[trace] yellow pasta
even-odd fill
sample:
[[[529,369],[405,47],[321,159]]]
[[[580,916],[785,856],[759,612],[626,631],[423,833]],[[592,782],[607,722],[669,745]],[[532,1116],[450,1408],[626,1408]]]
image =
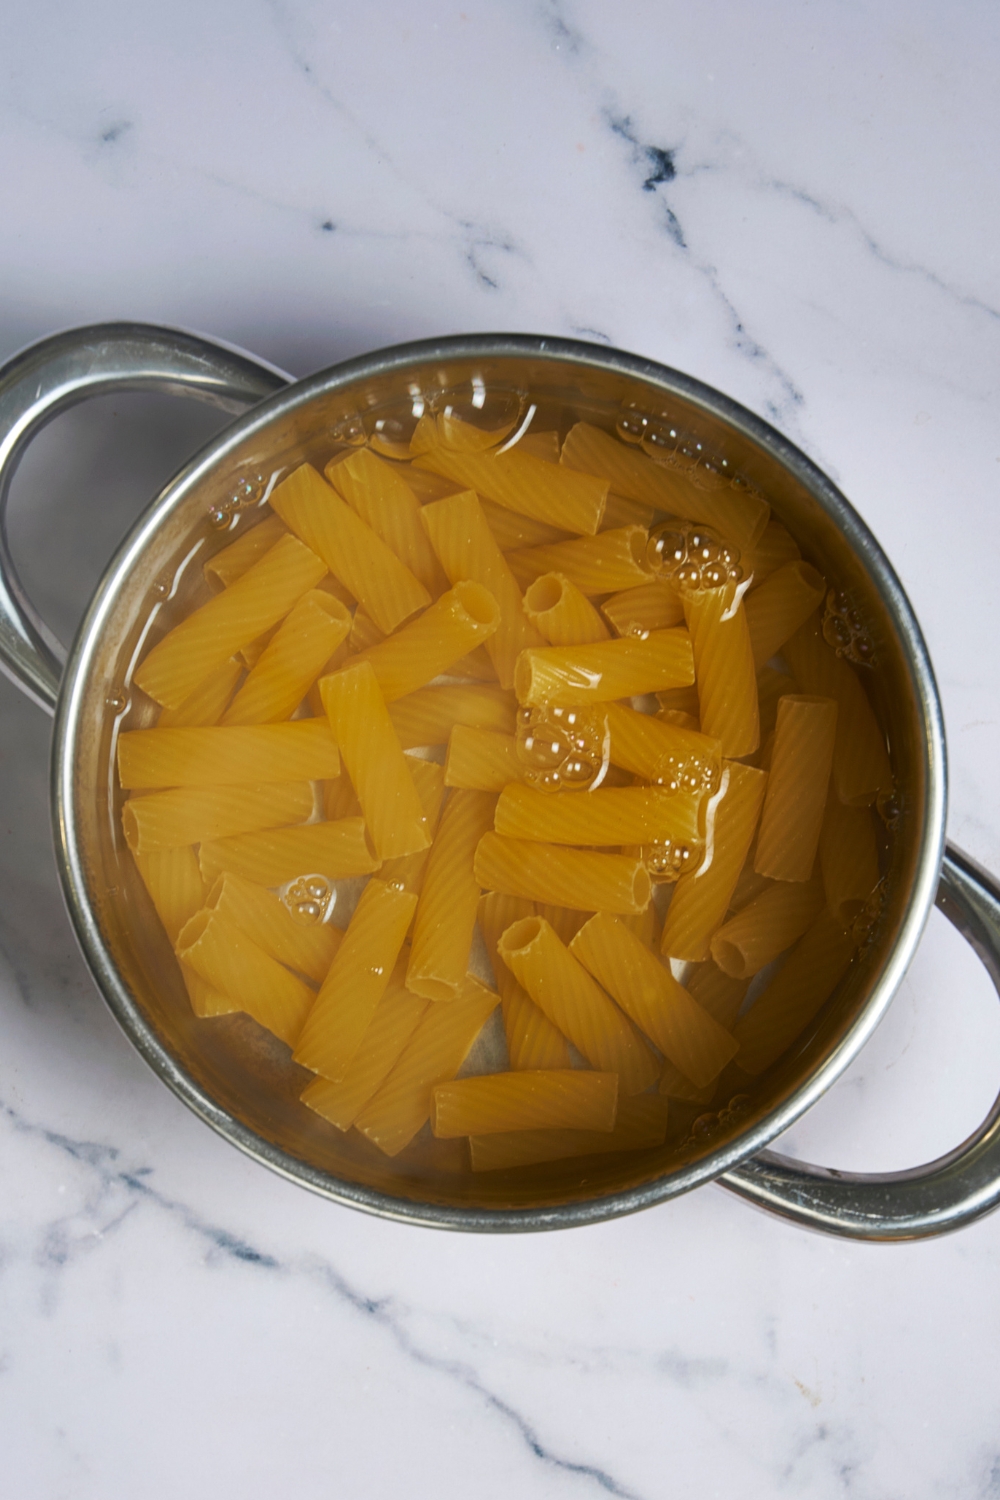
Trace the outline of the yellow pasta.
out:
[[[672,516],[700,523],[717,531],[737,545],[741,554],[753,555],[765,533],[771,509],[760,495],[746,486],[737,489],[730,480],[717,473],[713,478],[702,465],[688,473],[659,464],[674,490],[669,501],[659,507]]]
[[[479,643],[494,635],[500,623],[500,612],[494,597],[481,584],[465,581],[455,585],[418,617],[378,644],[365,651],[360,659],[370,663],[386,703],[408,695],[448,669]]]
[[[411,462],[402,467],[402,472],[408,485],[422,506],[423,505],[465,490],[465,486],[428,470],[415,468]]]
[[[396,737],[372,665],[365,661],[345,668],[320,680],[322,699],[358,799],[376,851],[380,860],[419,852],[430,844],[426,821],[406,758]]]
[[[325,782],[323,789],[323,810],[326,820],[333,821],[353,817],[360,817],[360,807],[349,777],[345,771],[339,777]]]
[[[416,914],[407,977],[408,988],[432,1001],[452,1001],[460,994],[467,970],[480,890],[472,868],[480,838],[492,825],[496,797],[486,792],[458,790],[450,793],[428,861]]]
[[[234,658],[230,658],[201,682],[178,709],[162,709],[157,722],[157,727],[210,727],[216,725],[222,717],[231,698],[242,671],[240,662]]]
[[[201,976],[214,990],[238,1003],[239,1008],[290,1046],[294,1046],[315,997],[313,990],[271,957],[242,931],[218,912],[204,909],[190,919],[177,937],[177,957]]]
[[[550,793],[517,782],[504,787],[496,807],[496,833],[516,839],[582,846],[616,846],[670,841],[688,844],[702,837],[701,816],[703,797],[683,791],[669,791],[662,787],[634,787]]]
[[[696,730],[683,729],[656,716],[641,713],[621,703],[609,703],[604,710],[610,737],[610,755],[613,763],[647,781],[674,784],[678,779],[685,787],[697,784],[704,788],[713,789],[717,786],[721,762],[721,747],[719,741]]]
[[[695,1000],[728,1031],[732,1031],[742,1006],[749,987],[749,981],[735,978],[725,973],[713,961],[706,961],[689,969],[685,977],[685,987]]]
[[[398,739],[404,749],[447,743],[454,725],[461,725],[513,736],[516,720],[516,702],[512,693],[499,687],[471,685],[439,686],[422,689],[389,705],[389,716]]]
[[[545,902],[536,902],[534,914],[548,922],[562,943],[568,947],[579,930],[593,914]],[[625,920],[639,920],[638,916]]]
[[[470,1137],[471,1164],[473,1172],[506,1170],[571,1158],[648,1149],[661,1145],[665,1139],[667,1126],[667,1101],[654,1095],[643,1095],[635,1098],[620,1100],[615,1128],[609,1132],[571,1130],[521,1131]]]
[[[527,616],[546,641],[555,646],[567,646],[609,639],[610,633],[594,606],[565,576],[557,573],[542,574],[527,589],[524,596],[524,609]]]
[[[235,1000],[221,994],[215,990],[195,971],[179,961],[178,965],[195,1015],[202,1019],[234,1014],[241,1010],[240,1004]]]
[[[398,1155],[429,1119],[434,1085],[454,1079],[480,1031],[499,1001],[498,995],[469,975],[457,1000],[447,1005],[430,1004],[388,1076],[354,1121],[355,1127],[389,1157]]]
[[[299,600],[266,646],[221,721],[225,726],[280,722],[290,717],[350,629],[351,617],[341,602],[323,591],[313,590]]]
[[[518,441],[517,446],[522,453],[530,453],[533,457],[556,464],[560,457],[560,440],[558,432],[554,430],[526,432]]]
[[[570,945],[570,951],[675,1067],[700,1088],[712,1082],[737,1052],[737,1044],[729,1033],[694,1000],[666,966],[617,917],[600,911],[581,928]]]
[[[583,706],[691,683],[695,679],[691,639],[685,629],[652,632],[644,641],[611,640],[582,646],[531,648],[520,653],[515,670],[515,690],[520,703],[527,705]]]
[[[791,677],[768,666],[764,666],[758,674],[757,680],[761,741],[763,741],[771,734],[776,725],[778,703],[783,696],[796,693],[797,689],[795,682]]]
[[[149,854],[135,853],[135,862],[165,931],[173,946],[183,925],[204,905],[207,887],[199,866],[198,858],[193,848],[189,846],[172,848]]]
[[[535,914],[531,902],[496,892],[490,892],[481,897],[477,911],[478,920],[501,998],[510,1067],[515,1070],[568,1068],[572,1065],[567,1041],[525,992],[499,955],[498,944],[503,932],[516,921]]]
[[[201,871],[206,881],[213,883],[220,874],[230,872],[261,885],[275,887],[304,875],[319,874],[333,880],[368,874],[379,868],[380,863],[371,845],[365,824],[361,818],[353,817],[333,822],[314,823],[253,833],[202,843],[199,856]]]
[[[850,806],[869,806],[880,792],[891,790],[892,776],[885,741],[860,680],[850,665],[835,654],[822,637],[818,616],[814,616],[787,641],[783,650],[802,694],[836,699],[838,707],[833,777],[839,800]]]
[[[701,731],[721,741],[723,755],[735,758],[752,754],[760,743],[756,673],[744,605],[733,585],[687,593],[683,602],[694,654],[695,678],[698,690]]]
[[[134,675],[135,683],[154,700],[171,709],[178,709],[205,678],[221,667],[237,651],[281,620],[303,594],[317,585],[327,568],[317,555],[292,536],[286,536],[228,588],[191,613],[158,642],[140,664]]]
[[[803,623],[811,616],[823,599],[827,587],[821,574],[807,562],[798,560],[786,564],[771,574],[761,586],[747,595],[744,606],[751,642],[755,669],[758,673]]]
[[[278,627],[275,626],[250,643],[240,649],[237,655],[238,662],[249,671],[255,666],[277,632]],[[160,724],[164,719],[161,714]]]
[[[480,504],[491,533],[502,553],[525,547],[532,547],[569,539],[570,533],[527,516],[520,515],[481,497]]]
[[[445,789],[444,771],[438,764],[407,755],[407,762],[427,823],[427,832],[432,840],[437,830]],[[395,884],[415,895],[420,894],[430,848],[409,855],[385,861],[380,870],[380,878],[389,883]]]
[[[599,853],[486,833],[477,848],[474,869],[480,887],[539,901],[551,900],[558,905],[589,911],[596,908],[625,914],[642,912],[650,901],[651,885],[645,867],[639,860],[622,855]]]
[[[339,774],[340,758],[328,725],[321,720],[303,720],[292,723],[256,726],[154,729],[127,731],[118,737],[118,767],[121,786],[127,790],[176,786],[190,787],[247,785],[332,778]]]
[[[354,615],[348,640],[348,644],[350,652],[357,654],[381,642],[386,638],[385,634],[359,606]]]
[[[203,570],[206,578],[227,587],[233,583],[258,561],[287,533],[287,528],[278,516],[270,513],[254,527],[240,535],[235,541],[212,556],[205,564]]]
[[[659,1069],[653,1054],[633,1026],[544,920],[536,916],[514,923],[500,938],[498,953],[533,1000],[596,1070],[619,1074],[621,1092],[626,1097],[644,1092],[658,1077]]]
[[[779,700],[776,732],[754,866],[756,872],[783,881],[808,881],[815,863],[833,759],[837,720],[837,703],[833,699],[788,695]]]
[[[133,852],[147,853],[258,830],[303,822],[312,814],[314,798],[310,783],[290,783],[274,785],[222,787],[186,787],[151,793],[130,799],[123,808],[122,821],[125,838]]]
[[[757,973],[794,943],[816,919],[825,906],[821,882],[814,880],[802,883],[778,883],[766,889],[720,927],[711,941],[711,956],[721,970],[734,978],[749,978]]]
[[[406,955],[404,950],[387,987],[379,1002],[359,1048],[342,1079],[335,1083],[318,1075],[307,1086],[300,1097],[303,1103],[341,1130],[346,1131],[386,1078],[409,1041],[430,1004],[407,990],[404,983]]]
[[[293,1055],[294,1061],[336,1083],[343,1078],[360,1047],[366,1031],[386,989],[404,941],[418,898],[374,877],[366,885],[300,1035]]]
[[[476,647],[473,651],[455,661],[444,675],[457,679],[472,679],[476,681],[494,683],[498,681],[497,674],[484,644]]]
[[[637,914],[620,916],[619,920],[645,944],[658,950],[661,925],[655,905],[651,901],[644,912]],[[539,907],[539,915],[546,913]],[[553,923],[557,931],[559,931],[557,924]],[[578,925],[583,925],[582,920]]]
[[[756,831],[767,782],[767,773],[733,762],[724,763],[721,787],[709,804],[706,858],[697,870],[683,874],[676,884],[664,925],[660,948],[666,956],[698,962],[708,957],[711,938],[723,921],[734,889]]]
[[[586,595],[600,594],[627,589],[649,583],[653,577],[653,571],[646,559],[648,537],[644,527],[626,526],[605,531],[596,536],[508,551],[505,556],[515,578],[523,587],[549,572],[558,572]]]
[[[270,497],[272,507],[289,527],[325,562],[326,566],[386,634],[430,602],[430,594],[386,544],[309,464],[303,464],[277,486]]]
[[[231,873],[225,873],[216,881],[206,903],[207,907],[218,912],[247,935],[272,958],[319,984],[324,980],[343,937],[343,931],[327,922],[310,923],[295,917],[287,905],[271,891]]]
[[[456,725],[451,731],[444,771],[445,784],[450,787],[496,792],[500,791],[510,782],[520,779],[523,769],[516,750],[516,742],[513,736]]]
[[[483,586],[495,599],[500,611],[499,627],[485,644],[502,687],[511,688],[516,658],[522,649],[542,643],[542,638],[525,616],[520,590],[504,557],[492,536],[478,500],[474,494],[464,493],[428,505],[423,509],[421,518],[446,574],[453,584],[467,578]]]
[[[744,550],[742,560],[744,577],[752,580],[752,587],[758,587],[775,571],[800,557],[800,550],[794,539],[781,523],[771,518],[759,539],[752,548]]]
[[[668,580],[655,580],[614,594],[601,604],[601,611],[610,622],[616,635],[623,638],[642,639],[651,631],[668,628],[685,623],[683,602],[675,586]]]
[[[434,598],[445,590],[446,580],[420,520],[420,504],[399,468],[378,457],[368,448],[359,448],[346,457],[333,460],[325,468],[325,476],[368,526],[374,530]]]
[[[876,888],[879,878],[878,856],[873,812],[868,808],[852,808],[841,804],[834,794],[828,800],[820,840],[820,867],[827,906],[844,927],[848,927],[858,916]]]
[[[754,900],[764,891],[772,887],[774,883],[768,877],[758,874],[754,868],[755,847],[752,847],[734,888],[729,904],[729,912],[737,912]]]
[[[439,447],[416,460],[415,468],[427,468],[444,475],[507,509],[532,517],[566,531],[594,535],[601,523],[609,487],[606,481],[576,473],[514,449],[501,454],[480,454],[458,453]]]
[[[573,469],[605,478],[616,494],[642,504],[647,518],[639,524],[648,525],[655,510],[665,510],[671,514],[679,514],[674,508],[675,487],[668,472],[654,463],[640,451],[626,445],[594,425],[579,421],[567,435],[562,446],[560,462]]]
[[[739,1068],[753,1076],[759,1074],[784,1053],[829,998],[849,967],[855,944],[833,915],[825,911],[798,942],[780,971],[736,1025],[734,1034],[740,1043]]]
[[[568,1069],[519,1071],[473,1077],[436,1085],[432,1092],[431,1129],[438,1139],[524,1130],[573,1129],[609,1132],[614,1128],[618,1101],[618,1074]]]

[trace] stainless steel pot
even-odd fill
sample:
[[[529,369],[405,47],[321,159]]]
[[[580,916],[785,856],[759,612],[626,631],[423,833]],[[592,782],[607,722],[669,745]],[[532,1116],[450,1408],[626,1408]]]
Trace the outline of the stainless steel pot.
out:
[[[904,975],[935,899],[1000,984],[1000,886],[945,840],[946,766],[941,707],[922,634],[897,578],[866,525],[830,481],[778,432],[726,397],[677,371],[604,347],[532,336],[478,335],[400,346],[347,362],[300,382],[240,352],[173,330],[117,323],[72,331],[32,346],[0,370],[0,513],[17,463],[33,435],[55,414],[91,396],[122,389],[185,393],[242,415],[187,464],[154,500],[108,566],[68,658],[31,607],[0,534],[0,667],[55,720],[51,786],[58,863],[69,911],[88,966],[120,1025],[154,1070],[204,1120],[253,1158],[330,1199],[399,1220],[466,1230],[521,1231],[582,1224],[637,1210],[714,1180],[751,1202],[807,1226],[850,1237],[890,1240],[933,1235],[972,1221],[1000,1202],[1000,1100],[974,1135],[946,1157],[904,1173],[852,1175],[798,1163],[765,1150],[844,1071],[874,1029]],[[249,1024],[195,1021],[143,891],[122,854],[111,754],[114,735],[126,712],[130,666],[151,618],[183,583],[185,563],[214,545],[206,517],[233,491],[233,481],[327,449],[333,428],[365,420],[430,391],[470,386],[525,388],[536,398],[610,413],[629,406],[665,413],[708,452],[759,486],[804,549],[853,599],[876,646],[871,696],[888,737],[902,805],[888,854],[884,909],[865,950],[801,1043],[761,1079],[746,1115],[705,1136],[596,1167],[563,1163],[511,1190],[462,1171],[431,1172],[417,1150],[410,1165],[387,1161],[311,1117],[296,1103],[302,1075]]]

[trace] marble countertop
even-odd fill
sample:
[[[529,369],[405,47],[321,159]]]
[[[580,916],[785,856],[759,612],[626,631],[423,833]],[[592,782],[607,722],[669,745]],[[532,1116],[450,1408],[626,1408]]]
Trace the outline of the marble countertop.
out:
[[[480,329],[539,331],[603,341],[666,362],[720,387],[780,427],[838,481],[886,547],[925,626],[945,705],[951,755],[950,835],[985,864],[1000,869],[1000,667],[995,608],[1000,550],[1000,273],[995,151],[1000,115],[1000,22],[995,6],[924,1],[603,6],[596,0],[342,4],[178,0],[160,7],[7,0],[0,81],[0,357],[65,325],[124,317],[178,324],[238,343],[298,374],[401,339]],[[85,971],[62,908],[51,850],[46,788],[49,722],[4,680],[0,690],[0,1443],[11,1500],[318,1497],[473,1497],[856,1496],[871,1500],[1000,1495],[1000,1216],[944,1240],[882,1248],[810,1236],[711,1187],[625,1221],[539,1237],[459,1237],[376,1221],[313,1198],[245,1159],[200,1123],[158,1082],[119,1032]],[[984,971],[938,914],[887,1018],[852,1069],[785,1139],[781,1149],[840,1168],[900,1169],[953,1147],[990,1108],[1000,1070],[1000,1009]],[[45,431],[17,475],[8,526],[26,583],[67,638],[118,535],[217,417],[164,399],[125,397],[76,410]]]

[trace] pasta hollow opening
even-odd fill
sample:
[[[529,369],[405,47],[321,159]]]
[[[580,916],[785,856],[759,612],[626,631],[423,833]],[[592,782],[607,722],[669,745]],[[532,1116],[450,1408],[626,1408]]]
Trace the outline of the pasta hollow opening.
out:
[[[486,587],[473,581],[465,580],[456,584],[453,590],[463,608],[475,623],[481,626],[494,626],[499,623],[500,613],[497,601]]]
[[[538,937],[542,929],[542,920],[537,917],[527,917],[514,922],[502,935],[497,948],[502,952],[511,954],[526,951]]]
[[[524,598],[526,607],[535,613],[541,614],[556,607],[562,600],[565,590],[565,581],[559,574],[545,574],[533,582],[526,591]]]

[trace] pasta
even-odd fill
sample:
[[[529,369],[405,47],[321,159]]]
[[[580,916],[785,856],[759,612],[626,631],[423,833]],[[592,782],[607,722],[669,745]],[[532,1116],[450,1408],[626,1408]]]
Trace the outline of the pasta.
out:
[[[206,578],[227,588],[240,577],[288,532],[280,517],[272,513],[213,556],[205,563],[203,571]]]
[[[303,595],[265,647],[221,721],[226,726],[279,722],[288,718],[295,711],[337,647],[346,637],[352,620],[343,604],[325,591],[315,590]]]
[[[870,809],[847,807],[834,796],[829,796],[820,837],[820,866],[827,908],[847,928],[859,915],[878,884],[879,868],[873,815]]]
[[[429,857],[416,915],[407,978],[408,988],[432,1001],[452,1001],[460,994],[466,974],[480,891],[473,869],[475,853],[481,837],[492,824],[496,798],[487,792],[458,790],[451,792]]]
[[[506,554],[507,561],[518,583],[527,584],[550,572],[557,572],[566,578],[584,595],[602,594],[649,583],[653,575],[646,557],[648,538],[646,529],[636,526],[628,526],[602,532],[597,536],[513,550]]]
[[[215,910],[248,936],[272,958],[319,984],[324,980],[343,937],[343,931],[327,922],[311,923],[296,919],[284,901],[264,887],[227,872],[218,878],[205,903],[208,909]]]
[[[273,508],[291,530],[306,543],[386,635],[430,602],[430,594],[379,536],[355,512],[310,464],[302,464],[276,487],[269,498]]]
[[[496,543],[502,552],[527,547],[532,547],[569,539],[570,533],[541,521],[511,511],[486,499],[480,498],[481,509]]]
[[[608,491],[607,482],[590,475],[579,474],[514,449],[500,454],[456,453],[440,446],[416,460],[416,468],[428,468],[453,480],[499,505],[570,532],[594,535],[601,524]]]
[[[476,645],[494,635],[500,622],[500,612],[494,597],[481,584],[465,581],[457,584],[414,620],[378,644],[367,649],[360,658],[371,665],[384,701],[388,703],[412,693],[446,670]]]
[[[158,727],[210,727],[216,725],[224,713],[241,675],[241,662],[231,657],[201,682],[178,709],[162,709],[157,722]]]
[[[779,700],[776,732],[754,866],[756,872],[783,881],[807,881],[811,875],[818,847],[834,751],[838,706],[832,699],[788,695]]]
[[[596,426],[578,421],[566,436],[560,456],[560,463],[574,469],[606,478],[615,493],[641,505],[646,517],[640,524],[648,526],[655,510],[662,509],[674,514],[672,505],[674,490],[666,471],[653,464],[645,455],[623,444]]]
[[[222,873],[230,872],[261,885],[276,887],[303,875],[316,873],[333,880],[368,874],[379,868],[380,862],[371,846],[365,823],[357,816],[333,822],[320,822],[241,835],[202,843],[199,858],[202,875],[210,884]]]
[[[428,834],[433,839],[438,826],[445,789],[443,769],[436,763],[406,756],[410,771],[427,823]],[[385,861],[380,868],[380,878],[416,895],[420,894],[430,849],[426,848],[416,853]]]
[[[516,704],[512,694],[496,687],[472,685],[447,685],[421,689],[388,705],[391,723],[403,749],[447,743],[453,726],[460,724],[476,729],[514,735]]]
[[[743,556],[744,576],[749,579],[754,587],[760,586],[772,573],[801,556],[800,549],[792,536],[782,524],[772,518],[768,522],[760,538],[750,549],[746,549]]]
[[[777,883],[763,891],[720,927],[712,939],[711,952],[713,960],[726,974],[738,979],[752,977],[794,943],[819,915],[825,905],[822,887],[818,880],[802,883]]]
[[[622,855],[598,853],[526,840],[505,838],[495,833],[485,833],[477,848],[473,873],[481,888],[534,900],[552,900],[558,905],[590,911],[596,908],[621,914],[642,912],[650,900],[651,888],[648,874],[639,860]]]
[[[325,468],[325,477],[356,512],[392,550],[432,597],[436,597],[446,589],[446,580],[421,522],[419,502],[398,468],[380,458],[369,449],[361,447],[345,457],[332,460]]]
[[[163,787],[207,787],[248,785],[333,778],[340,773],[340,757],[328,725],[319,720],[302,720],[296,722],[254,726],[191,728],[158,728],[120,733],[117,748],[119,780],[125,790],[153,789]]]
[[[240,1003],[215,991],[198,973],[187,965],[177,961],[195,1015],[200,1019],[234,1014],[240,1011]]]
[[[503,789],[496,807],[496,833],[510,838],[582,846],[616,846],[671,841],[688,843],[699,840],[702,797],[659,787],[612,788],[586,792],[551,793],[514,782]]]
[[[655,1081],[660,1070],[652,1053],[633,1026],[542,918],[532,917],[515,923],[501,936],[498,953],[532,999],[596,1070],[618,1074],[621,1092],[625,1097],[641,1093]]]
[[[758,698],[752,646],[744,605],[735,586],[731,585],[692,592],[685,596],[685,611],[694,657],[694,670],[698,693],[701,732],[720,740],[723,755],[734,758],[752,754],[760,743]]]
[[[684,629],[656,631],[640,642],[613,640],[580,646],[531,648],[520,653],[515,670],[515,689],[520,703],[571,706],[612,700],[690,683],[694,678],[691,638]]]
[[[203,905],[207,889],[193,846],[170,848],[150,854],[134,853],[135,862],[168,938],[173,946],[182,927]]]
[[[571,1064],[569,1049],[565,1038],[528,996],[499,955],[498,944],[503,932],[516,921],[535,914],[530,902],[491,891],[480,899],[477,915],[500,995],[510,1068],[517,1070],[548,1070],[569,1068]]]
[[[555,646],[568,646],[609,639],[609,632],[597,611],[587,598],[563,575],[556,573],[540,575],[524,593],[524,612],[546,641]]]
[[[177,938],[177,957],[196,972],[212,989],[233,1001],[263,1026],[289,1045],[295,1044],[315,997],[313,990],[274,959],[218,911],[203,909],[190,918]]]
[[[610,756],[614,764],[650,782],[672,784],[680,779],[686,787],[694,779],[702,788],[713,789],[717,786],[721,764],[721,746],[718,740],[694,730],[680,728],[655,716],[641,713],[620,703],[609,703],[604,711],[610,736]]]
[[[614,1128],[618,1099],[618,1074],[568,1069],[552,1071],[531,1070],[481,1076],[435,1085],[432,1096],[431,1127],[436,1138],[448,1138],[523,1130],[574,1129],[609,1132]]]
[[[667,1126],[667,1101],[656,1096],[644,1095],[619,1101],[616,1125],[610,1132],[570,1130],[521,1131],[470,1137],[471,1166],[474,1172],[505,1170],[578,1157],[648,1149],[661,1145],[665,1139]]]
[[[186,787],[151,793],[128,800],[123,810],[122,821],[126,840],[133,852],[143,854],[262,829],[303,822],[312,814],[314,797],[311,784],[290,782],[276,785],[221,787]]]
[[[649,631],[668,628],[685,623],[683,602],[675,586],[668,580],[655,580],[614,594],[601,604],[601,611],[611,624],[618,637],[642,639]]]
[[[799,560],[788,563],[771,574],[763,584],[747,595],[744,605],[753,654],[755,672],[759,672],[803,623],[811,616],[824,597],[826,585],[822,575],[808,563]]]
[[[757,1075],[780,1057],[825,1003],[846,972],[856,943],[831,914],[824,912],[799,940],[781,970],[757,999],[750,1011],[737,1022],[734,1033],[740,1044],[739,1065],[746,1074]]]
[[[450,787],[499,792],[509,783],[520,779],[523,769],[517,755],[515,737],[456,724],[452,729],[449,739],[444,771],[445,784]]]

